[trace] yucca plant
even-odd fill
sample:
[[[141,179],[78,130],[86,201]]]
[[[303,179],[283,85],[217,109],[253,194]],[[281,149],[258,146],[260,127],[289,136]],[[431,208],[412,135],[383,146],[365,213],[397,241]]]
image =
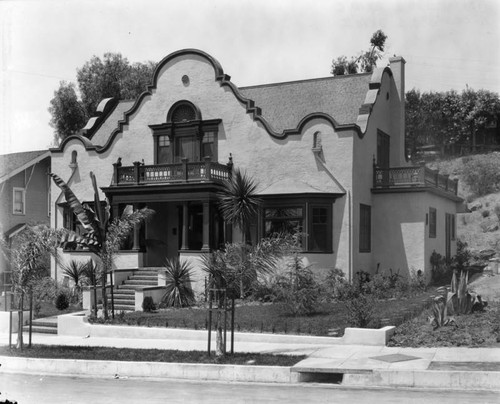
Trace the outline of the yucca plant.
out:
[[[86,278],[85,272],[87,264],[88,263],[71,260],[67,264],[62,266],[62,272],[67,276],[73,281],[73,287],[71,291],[72,299],[79,296]]]
[[[247,244],[250,240],[250,225],[257,216],[258,210],[261,200],[257,195],[257,185],[252,178],[245,173],[238,169],[234,169],[230,178],[223,185],[223,189],[218,193],[219,203],[219,207],[225,222],[237,226],[240,230],[242,234],[242,246],[240,249],[242,263],[246,262]],[[237,271],[237,275],[240,279],[240,297],[243,298],[245,294],[244,279],[246,270],[245,266],[240,266]]]
[[[167,259],[164,266],[165,272],[166,291],[162,299],[165,304],[170,307],[189,307],[195,302],[195,298],[191,283],[193,269],[188,261],[180,261],[178,257],[173,259]]]

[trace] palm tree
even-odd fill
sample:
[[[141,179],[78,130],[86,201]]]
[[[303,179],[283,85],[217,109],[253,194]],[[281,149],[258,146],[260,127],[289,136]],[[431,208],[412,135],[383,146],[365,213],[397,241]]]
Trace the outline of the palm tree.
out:
[[[226,243],[224,250],[219,250],[202,256],[202,264],[201,268],[209,277],[208,289],[226,290],[226,296],[231,299],[236,297],[241,289],[241,284],[255,285],[264,276],[273,272],[279,259],[298,249],[298,235],[276,234],[271,237],[262,239],[257,244],[250,246],[239,243]],[[222,332],[222,312],[220,308],[216,313],[215,323],[216,335],[216,356],[224,355]],[[218,308],[223,307],[224,303],[223,294],[218,293],[215,297]]]
[[[128,205],[121,217],[110,221],[109,206],[104,207],[100,200],[95,175],[90,172],[94,193],[94,212],[89,205],[82,205],[70,188],[61,178],[54,174],[50,174],[56,184],[63,192],[68,205],[84,228],[84,234],[80,236],[73,232],[66,232],[60,244],[75,243],[87,248],[98,257],[98,270],[101,280],[104,318],[108,319],[107,292],[106,287],[107,275],[111,272],[114,260],[121,244],[137,225],[153,214],[152,210],[145,208],[135,211]]]
[[[235,169],[230,179],[224,183],[223,189],[218,193],[220,211],[225,221],[238,227],[242,234],[242,244],[240,249],[241,255],[241,265],[238,269],[237,275],[240,280],[240,297],[244,298],[244,280],[246,269],[245,263],[247,262],[246,256],[248,247],[247,244],[251,241],[250,232],[250,224],[256,219],[261,200],[256,194],[257,186],[253,179],[239,169]]]
[[[12,272],[12,283],[15,291],[19,296],[18,306],[20,310],[20,316],[18,324],[18,335],[17,348],[23,348],[23,315],[24,295],[32,289],[34,282],[46,275],[49,268],[49,258],[50,254],[57,255],[58,238],[60,237],[60,231],[52,229],[44,224],[32,224],[26,226],[16,237],[15,243],[10,253]]]

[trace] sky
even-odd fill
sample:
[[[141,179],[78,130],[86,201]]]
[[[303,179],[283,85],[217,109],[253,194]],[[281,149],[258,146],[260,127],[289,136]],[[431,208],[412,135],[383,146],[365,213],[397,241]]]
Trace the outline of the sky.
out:
[[[53,129],[50,125],[49,104],[61,81],[76,82],[76,70],[94,55],[102,57],[105,52],[119,52],[131,62],[159,61],[172,52],[186,48],[199,48],[218,60],[235,85],[245,86],[330,76],[331,60],[341,55],[352,56],[369,48],[369,39],[380,28],[387,36],[385,58],[377,65],[384,66],[389,56],[400,55],[406,59],[406,90],[434,91],[463,90],[468,86],[474,89],[484,89],[500,93],[500,0],[198,0],[0,0],[0,154],[45,149],[53,145]]]

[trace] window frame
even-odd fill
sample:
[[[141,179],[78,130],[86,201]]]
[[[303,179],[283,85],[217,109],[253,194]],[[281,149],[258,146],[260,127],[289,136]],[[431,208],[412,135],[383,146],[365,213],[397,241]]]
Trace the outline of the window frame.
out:
[[[333,204],[336,198],[296,197],[289,195],[274,195],[265,198],[259,213],[261,217],[259,221],[260,228],[259,233],[260,237],[266,237],[266,222],[265,209],[288,208],[302,208],[302,230],[303,236],[301,239],[301,252],[315,254],[330,254],[334,253],[333,246]],[[327,239],[324,250],[312,250],[312,244],[313,237],[312,232],[313,227],[313,210],[316,208],[326,208],[327,219],[326,230]],[[290,219],[296,221],[297,216]]]
[[[364,204],[360,203],[359,216],[359,253],[371,253],[372,241],[371,233],[372,229],[372,224],[371,205]]]
[[[12,202],[12,214],[14,215],[18,215],[23,216],[21,215],[26,215],[26,189],[21,187],[13,187],[13,191],[12,196],[13,197]],[[17,192],[21,192],[22,201],[20,202],[22,205],[22,212],[16,211],[16,194]]]
[[[429,207],[429,214],[428,212],[429,218],[429,238],[436,238],[437,236],[437,209],[433,207]]]

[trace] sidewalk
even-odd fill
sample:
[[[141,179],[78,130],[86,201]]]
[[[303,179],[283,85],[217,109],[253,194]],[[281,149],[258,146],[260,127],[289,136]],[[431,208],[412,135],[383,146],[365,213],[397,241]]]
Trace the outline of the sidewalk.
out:
[[[36,366],[33,360],[15,364],[13,358],[1,357],[2,371],[16,371],[79,374],[89,376],[96,372],[101,376],[126,375],[132,377],[167,377],[199,379],[215,379],[233,381],[302,382],[331,381],[344,386],[400,387],[455,389],[500,390],[500,348],[403,348],[379,346],[349,345],[330,345],[314,343],[314,338],[303,337],[303,342],[299,343],[296,336],[291,343],[273,343],[263,334],[261,341],[235,342],[235,352],[253,352],[308,356],[291,368],[275,369],[252,366],[225,366],[226,371],[221,370],[222,365],[173,364],[141,366],[137,363],[118,363],[113,367],[106,363],[104,375],[98,367],[75,369],[75,361],[71,361],[71,367],[64,371],[64,361],[49,360]],[[123,348],[144,348],[190,350],[207,350],[207,340],[125,338],[64,336],[33,334],[33,344],[84,346],[105,346]],[[0,345],[8,345],[8,335],[0,335]]]

